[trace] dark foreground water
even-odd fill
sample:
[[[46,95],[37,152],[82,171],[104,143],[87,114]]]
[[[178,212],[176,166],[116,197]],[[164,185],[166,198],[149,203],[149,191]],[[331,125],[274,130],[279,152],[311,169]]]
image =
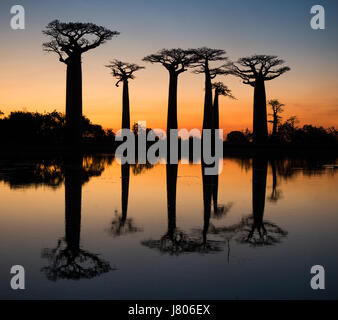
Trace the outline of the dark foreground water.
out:
[[[201,166],[180,164],[176,166],[156,165],[121,166],[110,156],[103,155],[81,159],[0,160],[0,299],[60,298],[65,299],[81,298],[126,299],[304,299],[338,299],[338,196],[338,171],[335,161],[295,159],[280,160],[224,158],[222,173],[217,177],[203,176]],[[23,265],[26,272],[26,290],[12,290],[10,286],[10,268],[14,265]],[[312,265],[322,265],[325,269],[326,290],[312,290],[310,286]]]

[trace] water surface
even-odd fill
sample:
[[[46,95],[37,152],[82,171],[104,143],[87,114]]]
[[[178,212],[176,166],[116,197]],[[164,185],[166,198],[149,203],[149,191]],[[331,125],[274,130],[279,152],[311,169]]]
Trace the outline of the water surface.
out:
[[[305,299],[338,299],[338,259],[337,254],[338,232],[337,195],[338,179],[336,162],[331,160],[224,158],[222,173],[218,176],[204,176],[200,165],[150,165],[120,166],[112,156],[100,155],[74,159],[61,158],[13,160],[0,160],[0,198],[1,202],[0,225],[0,299],[71,299],[75,298],[94,299]],[[26,271],[26,290],[13,291],[10,287],[10,267],[18,264],[24,266]],[[324,265],[326,272],[326,290],[311,290],[311,265]]]

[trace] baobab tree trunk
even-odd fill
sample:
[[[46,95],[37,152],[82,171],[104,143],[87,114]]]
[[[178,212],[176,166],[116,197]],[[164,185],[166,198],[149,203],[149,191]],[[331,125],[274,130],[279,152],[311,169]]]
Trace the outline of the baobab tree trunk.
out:
[[[130,112],[129,97],[129,93],[128,80],[124,80],[123,83],[123,101],[122,120],[122,129],[130,129]]]
[[[215,93],[213,109],[213,129],[219,129],[219,95],[216,89]]]
[[[170,76],[169,83],[169,91],[168,104],[167,125],[167,134],[169,138],[170,129],[177,129],[178,127],[177,114],[177,93],[178,79],[178,75],[175,71],[171,71],[170,73],[169,71]]]
[[[79,252],[80,248],[80,240],[81,218],[81,211],[82,189],[82,156],[78,155],[74,158],[70,159],[66,159],[65,168],[65,236],[68,248],[75,254]]]
[[[178,129],[177,110],[177,95],[178,77],[178,73],[175,71],[169,71],[169,90],[168,103],[167,124],[167,162],[170,163],[171,159],[170,160],[171,155],[170,150],[170,130],[173,129]]]
[[[254,92],[254,100],[253,123],[253,139],[254,143],[266,143],[268,135],[267,124],[266,96],[265,88],[265,84],[263,79],[257,79],[255,83]]]
[[[208,64],[208,61],[206,61],[205,74],[205,93],[204,110],[203,125],[203,129],[211,129],[212,127],[212,86],[210,72]]]
[[[66,93],[66,143],[74,148],[75,146],[79,147],[81,143],[82,129],[81,131],[82,117],[82,76],[81,59],[81,55],[77,55],[74,57],[68,58],[67,65]]]

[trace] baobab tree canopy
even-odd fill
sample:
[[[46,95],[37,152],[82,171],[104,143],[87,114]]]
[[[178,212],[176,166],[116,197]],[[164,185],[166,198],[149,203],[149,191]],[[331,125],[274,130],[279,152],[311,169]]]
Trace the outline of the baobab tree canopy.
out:
[[[226,96],[232,99],[236,99],[235,98],[232,94],[232,93],[231,89],[227,88],[229,87],[225,85],[221,82],[216,82],[212,84],[213,89],[215,89],[215,91],[217,94],[218,95]]]
[[[285,62],[276,56],[262,55],[252,55],[254,56],[244,57],[238,60],[236,64],[231,64],[230,68],[232,73],[233,74],[243,79],[243,83],[255,86],[255,82],[257,79],[261,79],[265,81],[272,80],[278,77],[291,69],[287,66],[282,66]]]
[[[65,23],[55,20],[48,24],[46,28],[42,33],[52,38],[52,40],[43,44],[44,50],[48,52],[54,52],[58,54],[61,62],[67,63],[68,58],[75,54],[81,54],[87,51],[95,48],[109,40],[114,36],[119,35],[119,32],[110,30],[104,27],[91,23],[78,23],[80,22],[72,23]]]
[[[149,55],[143,58],[143,61],[154,63],[160,63],[169,71],[174,71],[178,73],[178,74],[187,71],[187,67],[189,67],[192,63],[196,61],[190,51],[178,48],[176,49],[161,49],[158,53]]]
[[[228,64],[224,64],[218,67],[210,68],[209,62],[218,61],[226,61],[229,59],[225,55],[226,51],[219,49],[213,49],[205,47],[201,47],[203,48],[191,49],[187,50],[195,57],[195,62],[193,66],[197,68],[192,72],[197,74],[202,73],[209,72],[211,79],[215,78],[218,75],[225,75],[230,73],[227,68]]]
[[[116,60],[111,61],[109,65],[105,66],[112,70],[112,76],[118,79],[116,86],[118,87],[120,82],[123,81],[130,79],[134,79],[135,78],[134,73],[139,70],[144,69],[145,67],[130,63],[123,62],[115,59]]]

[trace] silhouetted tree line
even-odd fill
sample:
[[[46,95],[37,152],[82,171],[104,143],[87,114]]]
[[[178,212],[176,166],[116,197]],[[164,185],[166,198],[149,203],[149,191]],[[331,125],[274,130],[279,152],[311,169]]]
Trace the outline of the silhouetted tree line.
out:
[[[29,112],[17,111],[12,113],[0,120],[0,135],[2,144],[27,144],[31,145],[58,144],[63,144],[66,136],[66,117],[61,113],[55,111],[48,113]],[[92,124],[88,118],[82,116],[82,138],[84,142],[94,143],[98,142],[113,143],[115,135],[111,129],[104,130],[100,125]]]
[[[277,121],[274,115],[273,125],[274,127],[272,133],[268,137],[267,143],[289,146],[298,146],[302,147],[307,146],[313,146],[330,147],[334,148],[338,146],[338,131],[335,127],[325,128],[321,126],[317,127],[312,125],[306,125],[299,127],[296,125],[298,121],[296,117],[291,117],[282,123],[279,116]],[[225,143],[231,145],[247,145],[253,142],[253,134],[250,130],[246,129],[246,131],[233,131],[228,134]]]

